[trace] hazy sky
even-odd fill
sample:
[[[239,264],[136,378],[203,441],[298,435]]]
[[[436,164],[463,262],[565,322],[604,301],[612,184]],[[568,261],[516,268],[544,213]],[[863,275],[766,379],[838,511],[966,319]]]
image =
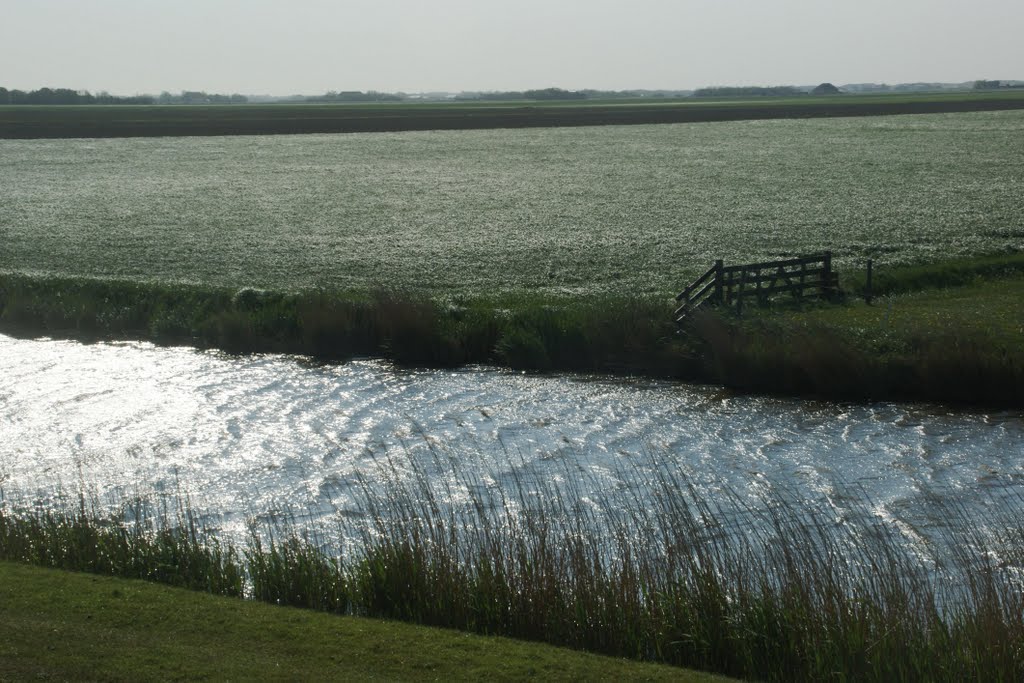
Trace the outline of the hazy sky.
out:
[[[500,0],[0,0],[0,85],[10,88],[67,87],[126,94],[188,89],[253,94],[316,94],[331,90],[502,90],[556,86],[569,89],[690,88],[708,85],[793,84],[1024,79],[1024,0]]]

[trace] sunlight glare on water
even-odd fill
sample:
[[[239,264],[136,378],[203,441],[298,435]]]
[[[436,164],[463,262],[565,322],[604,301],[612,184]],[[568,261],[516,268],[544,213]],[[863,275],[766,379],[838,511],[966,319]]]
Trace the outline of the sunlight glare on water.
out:
[[[216,518],[226,534],[244,534],[245,520],[288,513],[309,522],[329,524],[334,515],[361,515],[358,487],[424,472],[447,480],[451,504],[465,503],[468,486],[502,489],[524,484],[540,496],[551,482],[573,485],[584,500],[646,495],[645,486],[660,469],[685,477],[701,496],[753,505],[769,496],[830,513],[837,521],[864,524],[880,521],[896,524],[911,538],[935,532],[934,501],[944,499],[978,512],[997,504],[1019,506],[1024,488],[1024,419],[1020,413],[981,414],[910,404],[846,405],[730,395],[714,388],[653,381],[569,376],[531,376],[485,368],[454,371],[399,370],[377,360],[328,365],[280,356],[233,356],[139,343],[86,344],[46,340],[26,341],[0,336],[0,488],[4,501],[53,502],[60,492],[86,491],[109,500],[139,495],[183,495]]]

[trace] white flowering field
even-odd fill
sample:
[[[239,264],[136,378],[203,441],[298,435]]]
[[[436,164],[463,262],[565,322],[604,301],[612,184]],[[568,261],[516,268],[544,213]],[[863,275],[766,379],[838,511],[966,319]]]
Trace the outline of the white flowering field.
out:
[[[337,289],[392,286],[471,296],[532,292],[548,295],[600,293],[671,294],[716,258],[737,261],[833,249],[840,269],[861,264],[868,256],[884,262],[907,262],[1024,247],[1024,111],[982,113],[613,127],[294,136],[0,141],[0,271],[26,272],[291,289],[319,286]]]

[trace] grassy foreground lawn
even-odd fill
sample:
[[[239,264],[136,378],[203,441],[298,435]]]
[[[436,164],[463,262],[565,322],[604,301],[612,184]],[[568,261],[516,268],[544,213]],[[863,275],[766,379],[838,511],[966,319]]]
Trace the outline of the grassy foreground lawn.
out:
[[[215,596],[141,582],[0,563],[0,680],[372,680],[535,679],[723,681],[727,679],[664,666],[636,663],[502,638],[490,638],[404,624],[330,615]]]

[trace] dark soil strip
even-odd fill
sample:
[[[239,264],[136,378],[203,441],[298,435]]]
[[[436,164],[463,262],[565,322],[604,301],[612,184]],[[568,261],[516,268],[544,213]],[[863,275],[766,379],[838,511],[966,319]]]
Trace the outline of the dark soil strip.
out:
[[[947,100],[930,99],[889,101],[846,99],[823,102],[775,102],[753,105],[748,102],[687,103],[660,105],[501,106],[417,105],[383,107],[295,105],[238,105],[232,106],[8,107],[0,109],[0,139],[256,135],[409,131],[654,124],[793,118],[843,117],[1007,110],[1024,108],[1024,97],[964,99],[960,97]]]

